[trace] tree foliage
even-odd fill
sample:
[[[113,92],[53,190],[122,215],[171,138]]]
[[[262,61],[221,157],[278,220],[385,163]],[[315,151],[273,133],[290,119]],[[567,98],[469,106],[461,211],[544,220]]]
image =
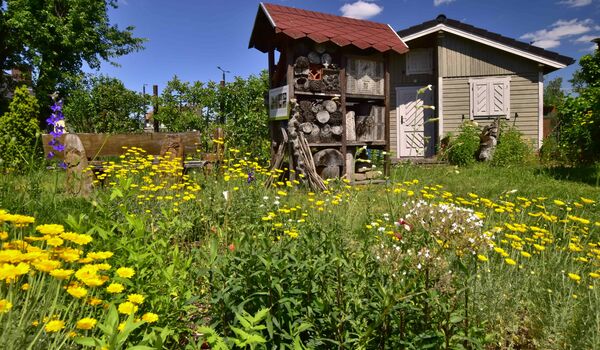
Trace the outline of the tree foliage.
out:
[[[37,114],[39,106],[36,98],[30,92],[25,85],[16,89],[12,100],[9,106],[9,111],[0,117],[0,167],[17,168],[25,162],[32,160],[36,153],[36,147],[37,139],[40,134],[37,119]]]
[[[93,132],[100,133],[129,132],[142,131],[146,105],[145,97],[134,91],[127,89],[119,79],[102,76],[80,76],[74,79],[72,92],[65,98],[64,112],[67,129],[72,132]]]
[[[600,51],[596,51],[594,55],[583,56],[580,60],[581,69],[575,72],[572,82],[577,83],[576,88],[579,96],[568,96],[559,109],[559,140],[558,145],[562,153],[566,155],[571,162],[592,162],[600,160]]]
[[[237,147],[247,150],[266,152],[268,148],[268,115],[265,105],[264,98],[268,91],[268,73],[264,70],[259,76],[251,75],[246,79],[235,77],[233,81],[222,86],[212,81],[205,83],[197,81],[193,83],[183,82],[176,76],[168,82],[160,97],[158,113],[155,117],[170,131],[200,130],[206,134],[210,134],[210,129],[218,125],[224,126],[226,137],[234,140]]]
[[[115,58],[141,49],[144,40],[133,36],[133,26],[122,29],[115,25],[110,24],[107,12],[109,7],[116,8],[118,0],[0,0],[0,72],[15,67],[30,67],[33,72],[33,88],[38,98],[44,98],[61,86],[68,74],[79,73],[85,61],[91,68],[99,68],[102,61],[109,61]],[[2,85],[4,77],[0,74],[0,87]]]
[[[560,105],[564,99],[565,95],[561,87],[562,85],[562,77],[557,77],[546,84],[544,88],[544,106],[549,106],[556,107]]]
[[[600,87],[600,55],[597,49],[594,54],[582,56],[579,62],[581,69],[575,71],[573,77],[570,81],[575,91],[578,92],[587,88]]]

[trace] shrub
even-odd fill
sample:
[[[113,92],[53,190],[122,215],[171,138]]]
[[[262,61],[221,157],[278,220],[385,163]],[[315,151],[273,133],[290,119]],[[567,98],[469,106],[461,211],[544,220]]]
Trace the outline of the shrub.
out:
[[[460,134],[455,138],[451,138],[443,158],[447,159],[450,164],[462,166],[473,164],[476,159],[476,153],[479,147],[479,135],[480,131],[476,123],[468,121],[462,124],[460,128]]]
[[[490,164],[494,166],[505,166],[522,164],[528,160],[532,154],[531,146],[523,139],[521,132],[514,127],[508,127],[508,129],[501,131],[498,140],[497,146]]]
[[[37,119],[37,113],[39,109],[37,99],[31,94],[25,85],[16,89],[13,99],[9,106],[9,111],[0,117],[0,167],[17,168],[22,162],[26,162],[32,159],[36,152],[36,141],[40,132]]]

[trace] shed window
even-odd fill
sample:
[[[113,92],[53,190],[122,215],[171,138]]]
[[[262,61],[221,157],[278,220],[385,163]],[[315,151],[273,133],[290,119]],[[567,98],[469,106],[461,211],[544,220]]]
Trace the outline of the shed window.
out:
[[[406,75],[423,74],[433,74],[433,49],[415,49],[409,51],[406,55]]]
[[[510,77],[500,77],[496,78],[469,79],[470,89],[470,119],[474,119],[478,117],[492,117],[503,116],[508,120],[510,117]]]

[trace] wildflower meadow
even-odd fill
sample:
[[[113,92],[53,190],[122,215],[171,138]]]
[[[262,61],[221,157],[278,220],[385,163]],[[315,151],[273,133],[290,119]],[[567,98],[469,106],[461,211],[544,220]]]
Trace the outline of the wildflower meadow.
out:
[[[166,157],[157,162],[140,148],[128,148],[122,157],[106,162],[103,172],[95,175],[95,188],[89,199],[65,194],[62,170],[33,170],[25,176],[7,173],[0,183],[1,200],[0,303],[1,347],[8,349],[205,349],[249,348],[254,349],[384,349],[462,348],[477,349],[593,349],[599,347],[600,311],[600,220],[597,187],[557,180],[533,166],[491,171],[487,164],[461,169],[445,166],[427,169],[406,165],[396,167],[387,185],[352,186],[345,180],[329,180],[325,191],[318,193],[302,187],[300,181],[277,180],[267,189],[266,180],[281,175],[250,154],[228,146],[226,159],[219,169],[182,174],[181,160]]]

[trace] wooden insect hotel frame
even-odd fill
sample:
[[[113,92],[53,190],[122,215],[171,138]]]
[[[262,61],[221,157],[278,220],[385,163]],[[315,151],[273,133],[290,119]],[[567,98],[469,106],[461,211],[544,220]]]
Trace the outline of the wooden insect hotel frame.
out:
[[[371,164],[358,162],[354,156],[365,149],[385,151],[385,175],[389,172],[390,126],[390,52],[401,54],[408,51],[407,47],[389,25],[308,11],[277,5],[260,3],[249,46],[268,54],[268,64],[271,93],[269,97],[272,168],[290,168],[290,180],[298,176],[314,188],[323,188],[322,179],[344,176],[354,182],[365,181],[374,172]]]

